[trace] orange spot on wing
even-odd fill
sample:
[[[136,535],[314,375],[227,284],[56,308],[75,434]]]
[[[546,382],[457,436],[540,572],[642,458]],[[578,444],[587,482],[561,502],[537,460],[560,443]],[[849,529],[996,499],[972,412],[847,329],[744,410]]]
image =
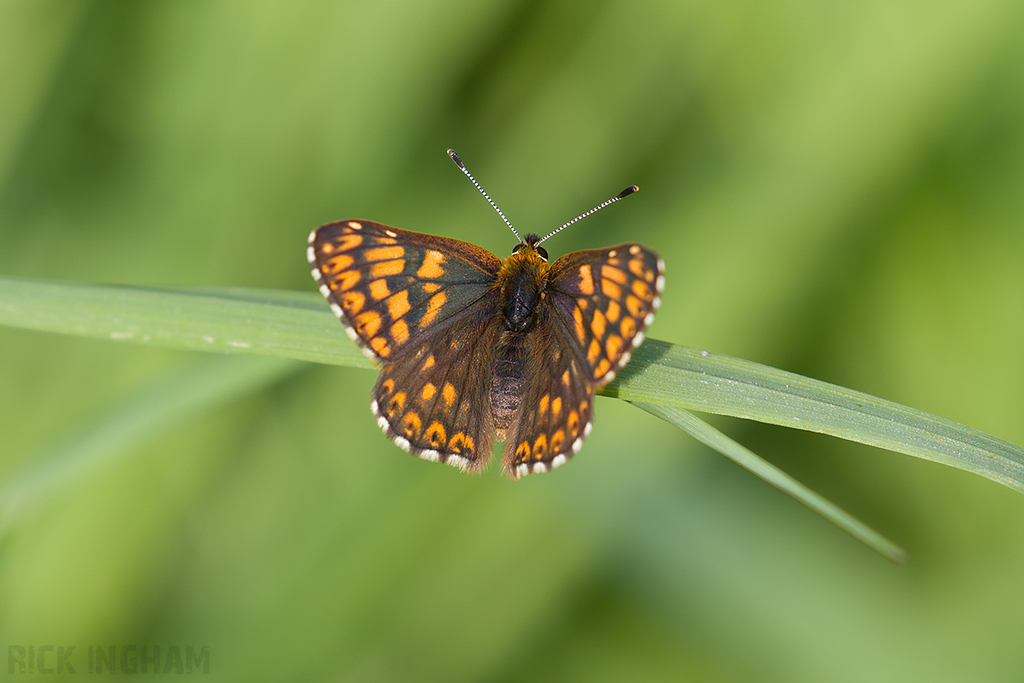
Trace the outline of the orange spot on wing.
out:
[[[369,274],[372,279],[376,279],[401,274],[405,265],[405,260],[393,260],[376,263],[370,268]]]
[[[399,259],[403,258],[405,254],[405,249],[400,246],[385,246],[366,250],[363,254],[364,260],[372,262]]]
[[[588,296],[593,294],[595,290],[594,285],[592,272],[589,265],[584,265],[579,268],[579,286],[580,292]]]
[[[601,284],[601,288],[604,295],[614,300],[619,300],[623,296],[622,289],[618,284],[606,279],[602,279]]]
[[[449,409],[452,406],[455,400],[457,395],[453,385],[446,382],[442,389],[442,397]]]
[[[446,295],[442,290],[430,298],[427,305],[427,309],[419,321],[419,327],[425,327],[434,321],[440,311],[444,306],[447,300]]]
[[[435,365],[435,360],[433,354],[427,358],[422,367],[422,370],[426,370],[429,369]]]
[[[354,263],[354,259],[350,256],[345,254],[341,254],[329,259],[322,267],[323,272],[330,273],[342,271],[347,269]]]
[[[599,310],[595,310],[591,325],[591,329],[594,334],[595,335],[600,338],[604,336],[606,329],[606,320],[604,314]]]
[[[364,240],[363,236],[358,234],[347,233],[338,237],[334,246],[341,251],[347,251],[362,244]]]
[[[353,321],[357,333],[364,338],[373,337],[381,327],[381,318],[380,314],[374,311],[367,311],[357,315]]]
[[[391,398],[388,403],[387,410],[388,417],[394,417],[396,414],[404,409],[406,398],[405,392],[396,392]]]
[[[375,337],[370,340],[369,344],[374,351],[381,357],[387,357],[390,353],[390,348],[387,344],[387,341],[382,337]]]
[[[515,460],[523,462],[530,460],[531,456],[531,452],[530,445],[524,441],[517,446],[515,454]]]
[[[642,299],[648,301],[653,299],[653,295],[649,286],[643,281],[639,280],[635,280],[632,285],[632,292]]]
[[[399,344],[403,344],[408,340],[409,336],[408,328],[406,322],[403,320],[397,320],[392,326],[390,332],[393,341]]]
[[[538,416],[542,415],[547,412],[549,404],[549,395],[545,394],[541,399],[539,403],[538,412]]]
[[[573,309],[573,313],[576,335],[582,345],[586,337],[586,331],[584,325],[582,310],[578,307]]]
[[[356,285],[362,277],[358,271],[346,271],[337,275],[337,283],[331,283],[332,289],[339,288],[343,291],[350,289]]]
[[[636,319],[629,317],[624,317],[620,326],[620,332],[625,339],[632,339],[635,335],[637,330]]]
[[[633,274],[650,282],[654,280],[654,275],[653,271],[647,268],[641,258],[633,258],[628,263],[628,268]]]
[[[615,301],[609,301],[605,313],[608,321],[613,323],[617,321],[621,311],[621,306]]]
[[[574,439],[577,437],[580,431],[580,417],[576,410],[570,412],[567,421],[570,437]]]
[[[605,347],[606,355],[612,359],[618,359],[621,355],[621,351],[624,344],[623,338],[616,335],[610,335],[606,342]]]
[[[462,432],[458,432],[452,436],[447,449],[456,454],[466,453],[472,455],[475,451],[475,443],[471,437]]]
[[[352,315],[360,312],[365,304],[365,297],[361,292],[355,291],[350,291],[342,294],[339,298],[340,305],[347,314]]]
[[[602,265],[601,272],[602,278],[613,281],[619,284],[626,284],[628,277],[626,273],[619,269],[608,265]]]
[[[565,444],[565,431],[560,429],[553,434],[551,441],[551,453],[558,454],[562,452]]]
[[[632,316],[639,319],[644,317],[644,307],[640,300],[631,294],[626,296],[625,303],[627,309]]]
[[[587,354],[587,358],[588,362],[592,365],[595,363],[601,352],[601,345],[596,339],[591,341]]]
[[[445,447],[446,441],[446,432],[444,427],[439,421],[434,421],[429,426],[424,436],[431,446],[436,449],[441,449]]]
[[[408,301],[408,290],[403,290],[390,297],[387,301],[388,311],[392,318],[397,320],[406,314],[410,309],[410,305]]]
[[[416,276],[425,279],[436,279],[444,276],[444,271],[441,266],[444,262],[445,258],[442,253],[434,250],[428,250],[425,254],[423,261],[420,267],[416,272]]]
[[[422,427],[422,422],[418,414],[409,411],[402,419],[400,426],[400,430],[407,438],[418,438]]]
[[[390,291],[387,285],[387,281],[384,279],[379,279],[371,282],[369,288],[371,296],[378,301],[383,299],[390,295]]]

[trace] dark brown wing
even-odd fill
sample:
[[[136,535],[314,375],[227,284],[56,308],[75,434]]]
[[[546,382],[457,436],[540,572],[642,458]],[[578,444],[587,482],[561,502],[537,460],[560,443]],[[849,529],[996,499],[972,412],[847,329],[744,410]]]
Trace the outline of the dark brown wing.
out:
[[[490,405],[491,366],[500,329],[492,311],[481,311],[445,330],[395,363],[384,365],[375,388],[372,408],[383,431],[401,448],[427,460],[445,462],[465,470],[477,470],[487,463],[492,453],[494,429]]]
[[[325,225],[311,233],[307,254],[313,275],[336,315],[342,320],[349,334],[369,356],[383,363],[371,407],[383,432],[400,447],[427,460],[446,462],[464,469],[478,469],[492,454],[493,431],[489,395],[491,370],[496,339],[494,285],[500,261],[487,251],[461,241],[394,229],[377,223],[353,220]]]
[[[632,349],[642,344],[645,329],[653,320],[664,284],[664,263],[655,253],[639,245],[628,244],[606,249],[574,252],[560,258],[553,264],[547,276],[550,305],[558,312],[552,318],[572,343],[568,344],[588,373],[588,379],[598,390],[614,377],[618,370],[628,362]]]
[[[514,479],[533,472],[542,472],[560,465],[578,451],[591,428],[593,406],[594,386],[573,352],[568,349],[563,335],[542,325],[532,332],[527,342],[528,374],[519,410],[509,431],[511,437],[506,443],[503,459],[503,470]]]
[[[488,251],[458,240],[399,230],[373,222],[350,220],[325,225],[311,232],[307,254],[313,276],[334,312],[344,323],[349,334],[369,356],[384,362],[393,362],[421,346],[430,338],[458,321],[491,292],[501,262]]]

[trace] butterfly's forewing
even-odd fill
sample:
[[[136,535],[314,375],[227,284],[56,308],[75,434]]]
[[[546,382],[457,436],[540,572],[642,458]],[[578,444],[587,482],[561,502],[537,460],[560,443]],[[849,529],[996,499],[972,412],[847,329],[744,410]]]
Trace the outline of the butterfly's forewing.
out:
[[[395,362],[459,320],[461,316],[490,295],[500,261],[488,251],[461,241],[399,230],[373,222],[351,220],[324,225],[311,233],[307,256],[321,291],[354,340],[371,356],[385,363]]]
[[[505,458],[505,469],[513,476],[550,469],[560,464],[577,452],[590,430],[594,393],[607,384],[628,361],[632,351],[643,341],[644,333],[660,303],[664,265],[658,256],[644,247],[628,244],[608,249],[580,251],[565,255],[552,264],[545,277],[546,287],[540,331],[531,336],[531,354],[540,361],[529,365],[532,373],[527,380],[521,408]]]
[[[501,262],[490,252],[462,241],[394,229],[377,223],[352,220],[325,225],[311,233],[307,255],[320,289],[351,336],[369,355],[384,364],[374,391],[372,408],[383,431],[402,448],[427,459],[443,461],[469,470],[480,466],[490,456],[493,430],[488,399],[490,371],[496,340],[494,282]]]
[[[571,343],[567,344],[577,355],[588,381],[598,390],[606,384],[629,359],[633,349],[642,343],[645,329],[653,320],[664,284],[664,264],[655,253],[639,245],[628,244],[606,249],[573,252],[562,257],[553,263],[547,277],[550,304],[559,314],[552,317]]]

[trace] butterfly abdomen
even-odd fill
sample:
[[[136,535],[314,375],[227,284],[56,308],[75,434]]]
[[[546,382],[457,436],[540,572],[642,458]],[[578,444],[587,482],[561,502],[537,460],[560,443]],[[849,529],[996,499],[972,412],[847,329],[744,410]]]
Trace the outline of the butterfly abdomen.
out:
[[[491,409],[495,426],[498,431],[498,438],[504,440],[506,431],[511,424],[520,405],[525,385],[526,372],[525,339],[524,335],[505,333],[498,345],[491,383]]]

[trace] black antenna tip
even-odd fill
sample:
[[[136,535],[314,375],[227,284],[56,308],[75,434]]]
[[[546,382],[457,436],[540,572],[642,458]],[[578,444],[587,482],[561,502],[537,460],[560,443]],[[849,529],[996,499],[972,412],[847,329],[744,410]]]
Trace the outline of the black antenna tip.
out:
[[[465,170],[465,167],[462,161],[456,152],[452,149],[448,149],[447,152],[448,156],[454,161],[459,168]]]
[[[625,189],[616,196],[617,199],[620,199],[634,193],[639,191],[640,187],[634,185]]]

